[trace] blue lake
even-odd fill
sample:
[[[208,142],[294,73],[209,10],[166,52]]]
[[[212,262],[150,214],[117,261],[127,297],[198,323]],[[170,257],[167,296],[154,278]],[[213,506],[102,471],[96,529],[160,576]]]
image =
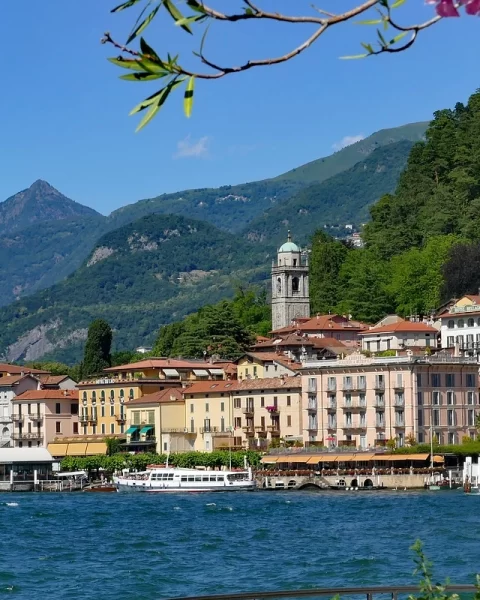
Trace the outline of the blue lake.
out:
[[[149,600],[185,595],[217,594],[238,591],[311,587],[405,584],[414,582],[412,553],[408,549],[417,537],[422,539],[440,581],[448,575],[453,583],[474,583],[475,573],[480,572],[480,497],[468,496],[460,492],[384,492],[345,493],[267,492],[235,494],[163,495],[134,494],[0,494],[0,595],[29,599],[78,600],[82,599]]]

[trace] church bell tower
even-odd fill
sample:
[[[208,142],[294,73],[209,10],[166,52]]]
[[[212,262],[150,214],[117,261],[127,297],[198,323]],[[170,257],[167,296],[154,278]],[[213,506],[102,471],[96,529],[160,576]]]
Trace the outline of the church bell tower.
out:
[[[289,230],[287,242],[278,249],[277,260],[272,262],[272,329],[276,330],[290,325],[295,318],[304,317],[310,317],[308,261],[308,256],[303,257],[301,250],[292,240]]]

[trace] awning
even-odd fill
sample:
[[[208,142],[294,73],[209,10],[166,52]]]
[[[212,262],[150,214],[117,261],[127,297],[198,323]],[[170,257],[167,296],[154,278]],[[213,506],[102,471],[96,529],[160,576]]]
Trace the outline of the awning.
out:
[[[166,376],[173,377],[179,377],[179,372],[175,369],[164,368],[163,371]]]
[[[272,456],[274,457],[268,456],[266,456],[262,458],[260,462],[265,464],[266,463],[276,463],[278,459],[278,457]]]
[[[133,434],[140,426],[136,425],[132,425],[127,429],[126,434],[129,435]]]
[[[344,454],[339,454],[337,457],[336,461],[339,462],[351,462],[356,460],[356,454],[346,453]]]
[[[209,373],[208,372],[207,370],[201,369],[195,370],[197,369],[193,369],[193,372],[195,376],[203,376],[207,377]]]
[[[301,463],[306,464],[311,457],[311,455],[283,455],[285,456],[280,456],[277,458],[277,462],[282,463]]]
[[[336,455],[333,455],[329,456],[313,456],[309,458],[308,463],[309,464],[317,464],[321,462],[335,462],[336,458]]]
[[[63,456],[67,455],[68,443],[51,443],[49,444],[48,445],[48,450],[52,456]]]
[[[88,443],[85,453],[87,455],[93,455],[102,454],[102,455],[106,454],[107,447],[105,442],[98,442],[96,443]]]
[[[436,456],[433,457],[433,462],[436,463],[444,463],[444,458],[445,457],[436,455]]]
[[[84,456],[86,452],[87,447],[87,443],[69,443],[68,446],[67,452],[67,456]]]
[[[153,429],[153,426],[149,425],[146,426],[145,426],[140,430],[140,434],[145,434],[149,432],[149,431]]]
[[[375,455],[375,461],[401,462],[400,461],[406,462],[413,461],[425,461],[429,458],[429,454],[386,454],[384,455]]]
[[[210,373],[213,375],[222,375],[224,374],[224,370],[223,369],[215,368],[213,369],[209,369]]]

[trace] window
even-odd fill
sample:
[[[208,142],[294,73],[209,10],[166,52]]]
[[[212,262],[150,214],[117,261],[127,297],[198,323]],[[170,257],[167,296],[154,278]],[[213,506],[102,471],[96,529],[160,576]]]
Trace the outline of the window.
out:
[[[132,417],[133,415],[133,424],[136,425],[140,425],[140,411],[134,411]]]
[[[209,403],[206,403],[205,406],[205,412],[207,412],[208,414],[209,410]]]
[[[256,377],[257,375],[257,366],[253,366],[253,376]]]
[[[450,409],[448,410],[447,411],[447,425],[450,426],[450,427],[455,425],[455,414],[454,410]]]
[[[448,444],[455,444],[456,442],[456,436],[455,432],[449,432],[448,435]]]
[[[467,326],[470,327],[474,327],[474,320],[473,318],[469,318],[467,322]]]
[[[79,409],[79,405],[75,403],[76,404],[71,404],[71,415],[78,415]]]
[[[104,434],[106,433],[106,428],[104,423],[102,423],[101,426],[101,433]]]
[[[463,328],[464,326],[464,321],[463,319],[459,319],[457,323],[458,328]]]
[[[453,329],[455,325],[454,320],[449,320],[448,323],[447,327],[450,329]]]
[[[133,399],[134,397],[134,391],[135,390],[131,389],[129,391],[129,399]]]
[[[105,407],[103,404],[101,407],[101,417],[105,417]]]
[[[424,426],[424,413],[423,409],[418,409],[417,414],[418,426],[420,427]]]
[[[61,422],[56,422],[56,433],[59,434],[61,433]]]
[[[190,404],[190,413],[194,413],[194,404],[192,404],[194,403]]]
[[[286,401],[287,406],[291,406],[291,396],[287,396]]]
[[[100,396],[101,402],[102,404],[105,403],[105,392],[106,391],[102,390]]]
[[[83,402],[87,402],[87,393],[88,392],[84,391],[82,396]]]
[[[234,404],[234,408],[241,408],[241,398],[234,398],[233,402]]]
[[[111,417],[114,416],[115,412],[115,407],[114,405],[110,405],[110,415]]]
[[[434,426],[439,426],[440,424],[440,411],[437,409],[436,409],[432,411],[433,423]]]
[[[77,434],[79,433],[79,429],[78,422],[74,422],[73,425],[73,434]]]
[[[155,423],[155,411],[153,410],[150,410],[146,411],[146,420],[147,424],[152,425]]]
[[[222,402],[220,404],[220,411],[223,412],[224,412],[225,408],[225,404],[226,403]]]
[[[470,426],[474,426],[475,424],[476,417],[475,414],[475,410],[471,409],[469,409],[467,414],[468,424]]]
[[[446,387],[454,387],[455,385],[455,374],[446,374]]]
[[[441,403],[441,394],[439,391],[436,391],[432,392],[432,404],[435,405],[440,405]]]
[[[431,374],[431,386],[437,388],[441,386],[441,378],[440,374],[434,374]]]
[[[195,419],[191,418],[190,428],[190,432],[193,433],[195,432],[195,427],[194,420]]]
[[[235,417],[234,420],[234,427],[237,428],[241,428],[241,417]]]
[[[419,372],[416,376],[416,382],[418,387],[421,387],[422,385],[422,376]]]
[[[61,414],[61,403],[56,403],[55,408],[55,413],[57,414]],[[30,415],[30,410],[29,411],[28,411]],[[30,406],[29,404],[29,410],[30,408]]]
[[[475,392],[471,391],[468,391],[467,394],[467,404],[472,405],[476,404],[475,403]]]
[[[422,406],[423,404],[423,393],[421,392],[417,392],[417,402],[418,406]]]
[[[447,394],[447,405],[452,405],[456,403],[455,394],[454,392],[448,391]]]
[[[92,397],[91,395],[92,404],[96,403],[96,392],[94,391],[92,391]]]
[[[261,397],[260,400],[260,406],[263,407],[265,406],[265,401],[264,397]]]
[[[292,292],[295,293],[299,291],[299,280],[297,277],[293,277],[292,280]]]
[[[454,336],[447,336],[447,347],[450,348],[454,347],[455,343],[455,339]]]
[[[466,386],[469,387],[476,387],[475,384],[475,375],[471,373],[467,373],[466,376]]]
[[[288,415],[287,418],[287,427],[291,427],[292,423],[292,420],[290,415]]]
[[[110,433],[113,434],[115,433],[115,425],[116,424],[112,423],[110,425]]]
[[[225,421],[224,417],[221,417],[221,423],[220,428],[221,432],[224,432],[225,430]]]

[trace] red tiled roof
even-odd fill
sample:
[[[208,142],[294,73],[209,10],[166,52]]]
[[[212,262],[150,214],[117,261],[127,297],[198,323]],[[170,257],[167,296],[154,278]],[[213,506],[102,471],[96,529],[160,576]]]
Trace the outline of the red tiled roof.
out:
[[[5,376],[0,378],[0,386],[11,386],[16,384],[24,378],[24,376],[20,375],[14,375],[12,376]]]
[[[147,394],[138,398],[131,400],[127,403],[128,405],[145,404],[156,404],[174,402],[183,402],[182,389],[180,388],[168,388],[151,394]]]
[[[480,295],[472,295],[467,294],[467,295],[463,296],[469,299],[475,304],[480,304]]]
[[[59,400],[78,400],[79,396],[78,390],[28,390],[18,396],[13,400],[19,401],[32,400],[30,401],[46,400],[50,399]]]
[[[301,331],[356,331],[361,331],[367,328],[367,325],[361,322],[350,320],[338,315],[319,315],[309,319],[296,322],[289,326],[276,330],[272,333],[290,332]]]
[[[222,365],[229,364],[226,362],[222,363],[218,362],[211,363],[207,361],[199,360],[184,360],[163,358],[153,359],[147,359],[133,363],[118,366],[105,369],[105,372],[111,372],[137,370],[148,369],[162,369],[166,368],[177,369],[197,369],[222,368]]]
[[[217,393],[228,392],[235,388],[238,382],[236,381],[221,380],[219,381],[203,381],[194,383],[183,389],[183,394],[210,393]]]
[[[276,362],[293,370],[301,368],[301,364],[291,360],[285,355],[274,352],[248,352],[245,356],[250,356],[258,360],[266,362]]]
[[[28,374],[26,373],[39,374],[49,374],[49,372],[44,370],[35,369],[25,366],[12,365],[7,363],[0,363],[0,373],[8,373],[11,375],[20,375],[21,373]]]
[[[70,376],[66,375],[59,375],[55,376],[51,375],[40,375],[39,378],[42,384],[47,385],[58,385]]]
[[[382,333],[407,332],[421,332],[438,334],[438,330],[431,326],[424,323],[415,322],[407,321],[400,321],[391,324],[379,327],[373,328],[367,331],[360,333],[360,335],[368,335]]]
[[[291,376],[282,378],[282,377],[259,379],[247,379],[237,382],[236,390],[238,391],[242,390],[265,389],[298,388],[302,387],[301,378],[296,376]]]

